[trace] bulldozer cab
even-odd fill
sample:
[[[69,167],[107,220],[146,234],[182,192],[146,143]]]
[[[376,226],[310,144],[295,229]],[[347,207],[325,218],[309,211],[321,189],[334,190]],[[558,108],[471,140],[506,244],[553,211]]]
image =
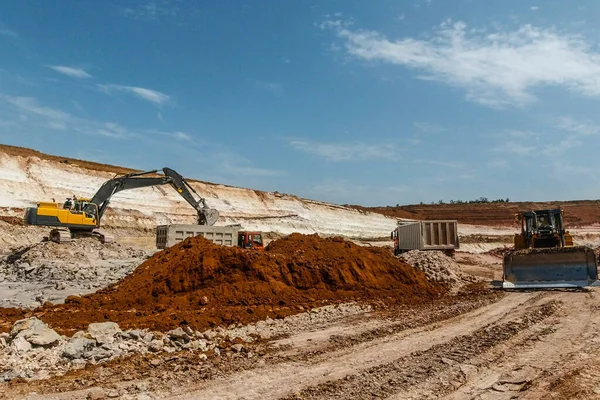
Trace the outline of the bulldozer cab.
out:
[[[563,213],[561,209],[548,209],[542,210],[529,211],[517,214],[517,220],[521,220],[521,234],[515,236],[515,247],[519,249],[528,248],[537,248],[564,247],[566,244],[565,238],[566,232],[563,228]]]
[[[238,234],[238,246],[245,249],[263,249],[264,247],[262,236],[261,232],[257,232],[240,231]]]

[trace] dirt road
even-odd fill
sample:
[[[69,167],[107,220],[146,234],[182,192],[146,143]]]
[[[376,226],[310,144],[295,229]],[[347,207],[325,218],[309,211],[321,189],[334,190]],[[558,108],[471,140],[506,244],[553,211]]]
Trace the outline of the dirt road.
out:
[[[129,370],[118,364],[103,367],[101,377],[81,391],[74,384],[99,375],[93,370],[75,380],[73,376],[63,380],[34,384],[15,384],[7,394],[11,398],[50,399],[84,399],[91,388],[119,395],[123,398],[228,399],[366,399],[379,398],[402,399],[491,399],[600,398],[600,368],[591,350],[600,342],[599,324],[600,290],[594,289],[586,292],[528,292],[475,296],[433,307],[354,317],[325,326],[308,326],[290,336],[273,340],[239,354],[223,354],[217,360],[199,361],[187,356],[163,365],[160,373],[141,363],[136,364],[138,371],[148,368],[135,379],[117,373],[118,369]],[[193,373],[196,366],[203,373]]]

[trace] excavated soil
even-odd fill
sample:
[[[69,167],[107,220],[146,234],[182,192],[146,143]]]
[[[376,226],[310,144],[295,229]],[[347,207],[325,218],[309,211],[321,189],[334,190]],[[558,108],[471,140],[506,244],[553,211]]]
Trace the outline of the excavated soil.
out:
[[[6,330],[15,319],[35,315],[61,333],[69,335],[85,328],[92,322],[114,321],[124,328],[146,328],[164,331],[184,324],[198,330],[216,326],[250,322],[267,318],[284,317],[325,303],[375,299],[392,303],[413,304],[435,299],[447,292],[447,284],[429,282],[425,274],[397,259],[387,249],[362,247],[338,238],[321,238],[317,235],[294,234],[272,242],[265,251],[250,251],[237,248],[219,246],[201,237],[189,238],[177,245],[156,254],[138,267],[133,273],[118,283],[96,293],[81,297],[69,296],[63,305],[47,304],[30,312],[0,311],[2,319],[1,329]]]

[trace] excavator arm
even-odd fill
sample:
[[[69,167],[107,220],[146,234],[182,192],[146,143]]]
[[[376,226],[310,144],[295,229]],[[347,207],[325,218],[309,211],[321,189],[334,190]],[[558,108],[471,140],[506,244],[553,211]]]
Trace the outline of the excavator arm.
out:
[[[197,222],[201,225],[214,225],[219,216],[218,211],[208,207],[206,203],[181,175],[172,169],[166,167],[162,169],[164,176],[156,177],[148,177],[143,175],[157,174],[158,170],[134,173],[114,178],[104,183],[92,198],[90,202],[96,204],[98,208],[98,220],[99,222],[110,202],[111,197],[120,191],[167,184],[172,186],[197,212]],[[199,198],[197,201],[192,192]]]

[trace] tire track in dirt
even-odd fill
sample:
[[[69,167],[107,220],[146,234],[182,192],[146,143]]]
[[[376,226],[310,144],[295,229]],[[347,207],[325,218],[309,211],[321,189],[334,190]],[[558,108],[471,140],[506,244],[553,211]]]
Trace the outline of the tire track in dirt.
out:
[[[329,381],[341,379],[348,375],[392,362],[416,351],[424,351],[433,346],[443,344],[458,336],[472,333],[494,321],[504,318],[510,314],[519,313],[524,304],[539,301],[545,295],[537,293],[512,293],[493,304],[445,321],[422,327],[407,330],[363,343],[322,354],[305,361],[292,360],[246,371],[226,378],[204,383],[195,388],[188,388],[179,396],[172,398],[181,399],[260,399],[274,399],[300,391],[308,384],[316,385]]]
[[[559,399],[576,398],[600,398],[598,363],[590,353],[590,347],[595,343],[600,343],[598,328],[600,317],[596,312],[600,307],[600,298],[597,288],[586,292],[548,292],[548,299],[562,302],[561,309],[542,322],[517,334],[512,338],[495,346],[489,351],[471,359],[466,363],[453,365],[445,372],[413,388],[390,398],[397,399],[435,399],[460,400],[464,399],[491,400],[506,400],[514,398],[539,400],[553,398]],[[591,359],[593,365],[587,365]]]
[[[426,380],[447,370],[451,365],[464,362],[477,355],[485,352],[494,346],[513,337],[520,331],[528,328],[552,315],[558,308],[559,302],[553,300],[538,306],[534,306],[518,318],[502,323],[498,323],[483,327],[471,334],[458,336],[453,338],[447,342],[435,345],[424,351],[418,351],[389,363],[374,367],[343,378],[338,380],[307,388],[298,393],[282,398],[286,400],[309,399],[362,399],[385,398],[400,392],[404,393],[408,389]]]
[[[339,320],[330,320],[299,325],[281,338],[274,337],[254,344],[246,344],[246,353],[230,354],[226,348],[221,349],[221,357],[204,362],[198,362],[194,355],[186,352],[181,353],[132,358],[99,366],[103,376],[102,382],[96,379],[97,372],[93,369],[76,372],[67,376],[56,377],[49,380],[35,381],[27,385],[16,385],[17,392],[13,392],[7,397],[0,394],[0,398],[15,398],[28,388],[37,392],[45,399],[44,392],[65,392],[59,396],[55,394],[52,399],[64,399],[81,398],[86,396],[85,388],[94,383],[116,385],[131,389],[131,380],[145,381],[151,393],[158,390],[170,389],[181,393],[183,388],[217,379],[224,379],[244,371],[267,365],[275,365],[295,360],[286,354],[290,351],[297,355],[296,360],[303,359],[310,360],[312,355],[347,347],[350,343],[355,344],[369,341],[405,329],[420,327],[430,324],[430,328],[453,317],[470,312],[498,301],[505,293],[471,288],[466,290],[461,295],[416,307],[397,307],[360,315],[352,316]],[[151,359],[155,363],[162,360],[160,369],[150,364]],[[165,398],[173,393],[161,393],[160,398]]]

